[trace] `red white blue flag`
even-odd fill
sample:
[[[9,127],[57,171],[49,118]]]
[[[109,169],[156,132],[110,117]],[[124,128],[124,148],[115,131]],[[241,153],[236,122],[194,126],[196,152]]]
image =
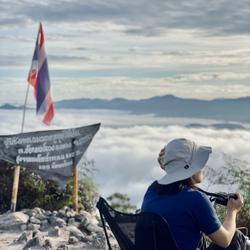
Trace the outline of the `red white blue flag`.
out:
[[[45,44],[44,33],[43,29],[42,24],[40,24],[36,42],[36,44],[33,56],[31,67],[29,72],[27,82],[33,86],[36,99],[37,103],[36,107],[36,111],[37,115],[43,115],[42,121],[49,126],[54,116],[54,107],[50,91],[51,87],[50,88],[50,83],[48,65],[45,49]]]

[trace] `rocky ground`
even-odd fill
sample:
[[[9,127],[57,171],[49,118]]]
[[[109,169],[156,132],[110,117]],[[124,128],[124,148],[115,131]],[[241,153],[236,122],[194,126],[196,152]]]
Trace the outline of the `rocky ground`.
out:
[[[52,250],[80,250],[89,249],[87,250],[107,249],[106,241],[99,217],[97,215],[82,211],[77,214],[71,209],[66,207],[58,211],[46,211],[40,208],[28,209],[13,213],[7,213],[0,215],[0,250],[31,250],[35,249]],[[116,242],[110,231],[108,231],[112,244],[112,249],[119,249]]]

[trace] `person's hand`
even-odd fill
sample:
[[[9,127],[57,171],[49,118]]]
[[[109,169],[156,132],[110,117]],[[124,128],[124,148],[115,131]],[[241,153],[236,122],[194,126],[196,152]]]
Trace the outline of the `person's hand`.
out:
[[[161,168],[164,169],[163,162],[163,157],[165,152],[165,148],[162,148],[160,152],[159,153],[158,158],[158,162]]]
[[[239,212],[241,208],[242,208],[244,203],[244,199],[241,193],[236,193],[237,197],[237,199],[231,198],[229,200],[227,206],[228,211],[234,211]]]

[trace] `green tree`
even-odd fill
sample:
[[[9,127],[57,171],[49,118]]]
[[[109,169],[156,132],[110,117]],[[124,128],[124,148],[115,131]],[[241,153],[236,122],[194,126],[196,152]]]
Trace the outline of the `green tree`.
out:
[[[96,186],[92,179],[89,177],[84,177],[83,179],[79,180],[78,187],[79,200],[78,203],[80,211],[82,209],[89,212],[93,212],[95,210],[95,206],[98,198],[98,194]],[[73,187],[73,181],[71,180],[67,186],[66,191],[66,192],[70,197],[68,200],[67,205],[71,207],[72,205],[72,201],[71,196]]]
[[[244,205],[238,214],[237,219],[237,227],[247,227],[250,233],[250,171],[249,173],[250,164],[248,161],[244,161],[225,154],[223,156],[225,163],[226,164],[219,169],[214,169],[210,168],[208,171],[208,177],[211,184],[216,184],[233,185],[238,186],[238,188],[242,193],[244,197]],[[222,219],[225,217],[225,209],[217,205],[217,211]]]
[[[137,211],[136,210],[136,206],[132,205],[131,206],[130,199],[127,194],[123,194],[118,192],[115,192],[115,193],[108,197],[107,196],[107,200],[111,203],[109,204],[115,209],[119,211],[128,213]]]
[[[40,176],[25,169],[21,168],[20,174],[18,195],[17,202],[17,210],[22,210],[20,209],[27,208],[40,207],[47,210],[56,210],[61,208],[64,206],[72,206],[72,178],[68,182],[65,190],[60,190],[55,182],[47,180],[42,179]],[[91,171],[91,167],[90,162],[87,161],[83,164],[87,164],[88,167],[86,171],[81,166],[81,178],[79,181],[79,208],[90,212],[94,210],[97,198],[97,189],[91,177],[89,177]],[[3,161],[0,161],[0,208],[0,213],[5,212],[10,209],[11,198],[14,167],[13,165]],[[94,165],[93,161],[91,164]]]

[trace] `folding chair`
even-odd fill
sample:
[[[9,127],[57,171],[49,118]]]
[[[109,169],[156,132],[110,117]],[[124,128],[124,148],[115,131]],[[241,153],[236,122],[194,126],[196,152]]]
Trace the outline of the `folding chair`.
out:
[[[121,249],[122,250],[178,250],[174,239],[170,231],[167,223],[163,217],[159,215],[154,213],[144,212],[136,214],[122,213],[115,210],[110,206],[104,198],[100,197],[97,206],[98,210],[99,210],[109,250],[112,250],[106,228],[105,221],[107,222],[109,226]]]

